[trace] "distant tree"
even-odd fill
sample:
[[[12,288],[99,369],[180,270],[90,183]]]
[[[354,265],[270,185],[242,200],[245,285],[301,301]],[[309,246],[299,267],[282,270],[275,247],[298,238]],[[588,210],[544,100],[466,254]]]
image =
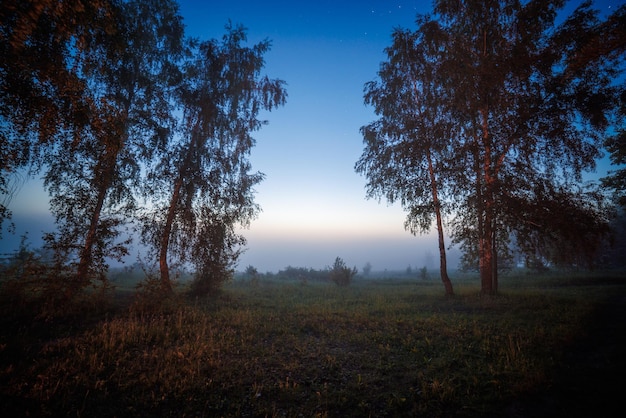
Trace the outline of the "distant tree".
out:
[[[245,275],[250,278],[252,278],[258,275],[259,274],[257,269],[254,266],[250,265],[246,268],[245,273]]]
[[[366,262],[362,269],[364,277],[365,276],[369,276],[371,272],[372,268],[372,266],[370,262]]]
[[[542,199],[547,195],[535,193],[542,188],[556,194],[548,203],[569,213],[594,222],[590,231],[585,224],[552,222],[552,234],[582,239],[590,233],[602,235],[605,220],[602,204],[587,205],[575,196],[583,172],[594,168],[606,132],[613,125],[619,89],[613,84],[620,64],[608,52],[594,59],[578,60],[600,27],[606,27],[586,2],[558,26],[555,18],[565,2],[561,0],[520,2],[516,0],[460,1],[439,0],[434,3],[435,17],[419,17],[417,33],[404,35],[406,48],[394,40],[394,49],[407,48],[420,52],[412,57],[428,64],[423,68],[432,68],[432,73],[416,69],[404,72],[394,98],[385,101],[391,108],[390,114],[409,115],[408,109],[425,108],[416,128],[400,117],[390,128],[375,130],[381,134],[366,136],[366,152],[362,159],[374,168],[377,190],[406,199],[404,205],[410,210],[423,207],[428,171],[416,176],[426,160],[414,157],[427,155],[426,150],[436,150],[438,187],[455,214],[452,236],[477,252],[482,294],[491,294],[498,290],[498,256],[512,234],[520,244],[534,234],[543,234]],[[404,152],[396,138],[409,138],[417,130],[422,152]],[[422,100],[434,91],[441,99],[416,101],[408,92],[416,91]],[[370,90],[379,102],[392,96],[384,90]],[[424,129],[424,121],[437,121],[432,130]],[[411,188],[423,192],[410,195],[405,191]],[[591,245],[578,250],[591,251]],[[423,180],[412,182],[414,176]],[[593,244],[599,243],[594,234]]]
[[[258,119],[259,111],[272,109],[285,103],[286,93],[282,80],[272,80],[259,74],[265,64],[263,56],[269,49],[270,41],[264,41],[252,47],[245,47],[246,35],[244,27],[228,25],[226,34],[220,43],[215,40],[192,44],[192,53],[185,63],[183,77],[176,98],[181,118],[178,134],[151,168],[146,190],[154,199],[154,209],[144,217],[144,236],[155,251],[158,259],[162,289],[166,292],[171,292],[168,257],[175,256],[178,262],[195,264],[197,280],[217,282],[228,277],[245,239],[236,233],[236,225],[247,226],[259,210],[253,199],[253,187],[263,179],[262,173],[251,173],[248,157],[255,142],[250,134],[267,122]]]
[[[358,273],[357,267],[349,268],[341,258],[337,257],[334,262],[332,267],[329,272],[329,276],[331,281],[341,287],[348,286],[351,282],[353,277]]]
[[[285,280],[297,280],[303,282],[313,281],[322,282],[328,280],[328,273],[327,269],[319,270],[311,268],[297,267],[289,266],[284,269],[280,270],[276,275],[278,279]]]
[[[258,285],[259,281],[259,272],[254,266],[250,265],[246,268],[245,272],[245,276],[250,282],[253,286],[254,286]]]

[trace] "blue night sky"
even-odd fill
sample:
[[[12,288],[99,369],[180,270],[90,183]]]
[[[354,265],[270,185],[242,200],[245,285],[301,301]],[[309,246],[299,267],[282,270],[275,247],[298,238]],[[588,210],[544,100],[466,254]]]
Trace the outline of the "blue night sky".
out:
[[[363,104],[363,85],[376,78],[380,62],[385,59],[384,48],[391,44],[391,32],[395,27],[413,28],[416,14],[431,11],[431,1],[236,1],[179,0],[188,34],[203,40],[222,37],[228,20],[246,27],[250,45],[268,38],[272,43],[271,51],[266,54],[265,74],[286,81],[288,96],[287,105],[262,116],[270,122],[254,135],[257,140],[251,159],[254,170],[264,172],[267,178],[256,188],[256,200],[263,210],[248,230],[242,231],[248,240],[247,250],[240,259],[239,270],[253,264],[261,272],[278,270],[288,266],[322,268],[331,264],[336,256],[360,268],[369,261],[375,270],[403,269],[407,266],[437,268],[437,247],[434,235],[414,237],[403,228],[405,216],[399,206],[365,199],[365,179],[355,173],[353,168],[363,149],[359,128],[375,119],[374,111]],[[32,180],[24,185],[20,193],[11,203],[18,236],[4,234],[5,248],[19,241],[19,235],[27,229],[33,247],[38,247],[40,232],[52,229],[50,215],[38,181]],[[624,1],[600,0],[595,5],[605,14]],[[450,265],[455,268],[458,259],[453,251]]]

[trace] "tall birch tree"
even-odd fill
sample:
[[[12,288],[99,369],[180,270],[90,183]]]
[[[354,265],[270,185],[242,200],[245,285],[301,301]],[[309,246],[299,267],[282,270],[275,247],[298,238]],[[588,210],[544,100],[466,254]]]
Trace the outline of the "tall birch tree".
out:
[[[620,90],[614,82],[621,69],[618,61],[608,56],[590,60],[578,59],[603,22],[587,2],[583,4],[559,24],[556,19],[566,2],[560,0],[523,2],[516,0],[439,0],[434,3],[434,18],[417,20],[421,45],[435,45],[437,65],[434,77],[407,75],[405,85],[410,86],[414,76],[419,83],[432,81],[443,100],[432,100],[426,104],[436,110],[439,118],[453,124],[453,131],[437,132],[438,140],[449,145],[453,153],[448,170],[440,171],[446,180],[443,189],[454,204],[453,236],[468,247],[477,249],[482,293],[491,294],[498,290],[498,254],[508,237],[520,231],[518,241],[530,236],[529,227],[541,234],[545,222],[541,190],[557,191],[561,199],[550,199],[550,205],[562,204],[568,213],[575,213],[586,219],[590,216],[602,224],[602,205],[588,205],[575,198],[584,172],[594,168],[608,129],[616,123],[614,117]],[[383,165],[380,170],[389,187],[399,189],[399,184],[393,182],[399,169],[405,178],[410,178],[416,166],[415,161],[408,159],[393,169]],[[404,107],[416,107],[400,94],[397,100],[388,100],[399,114]],[[398,123],[397,129],[407,135],[411,129]],[[578,239],[585,234],[567,233],[571,239]],[[578,226],[559,224],[571,231]],[[592,228],[600,234],[604,227]]]
[[[85,63],[88,47],[88,40],[113,23],[110,11],[110,2],[106,0],[83,1],[53,0],[34,0],[30,1],[7,1],[0,3],[0,94],[0,235],[3,221],[11,216],[6,203],[14,192],[12,180],[20,170],[36,169],[40,166],[38,158],[63,137],[79,138],[88,128],[90,111],[93,104],[86,93],[87,83],[78,70]]]
[[[367,197],[384,197],[390,202],[399,201],[408,213],[405,227],[413,233],[429,232],[434,217],[437,232],[440,261],[440,275],[447,295],[453,295],[453,287],[448,275],[444,228],[443,224],[446,206],[445,185],[455,126],[443,110],[447,93],[438,86],[436,78],[440,51],[436,44],[425,39],[433,23],[427,15],[418,18],[419,31],[414,32],[398,29],[393,32],[393,45],[386,49],[388,61],[382,63],[379,73],[380,81],[369,82],[365,87],[365,102],[374,107],[378,120],[361,128],[366,148],[355,166],[356,171],[367,177]]]
[[[151,170],[148,192],[156,199],[153,210],[145,216],[144,236],[153,249],[158,260],[162,290],[171,293],[170,263],[173,258],[178,263],[191,263],[195,268],[197,289],[202,293],[210,292],[212,285],[224,279],[238,254],[238,249],[246,241],[235,232],[238,225],[247,226],[259,210],[253,199],[254,186],[262,180],[263,174],[253,172],[248,158],[255,142],[251,134],[267,122],[258,118],[261,111],[269,111],[285,103],[286,93],[283,81],[260,75],[264,65],[264,54],[269,50],[270,42],[266,40],[250,47],[246,46],[246,32],[243,27],[229,25],[221,41],[213,40],[196,44],[190,57],[184,66],[183,79],[177,94],[177,102],[181,116],[179,133]]]
[[[122,227],[131,221],[135,205],[135,193],[141,181],[140,162],[150,160],[156,149],[164,147],[173,127],[170,100],[171,87],[179,80],[176,61],[182,52],[183,27],[177,4],[169,0],[113,1],[110,8],[115,24],[104,28],[95,36],[88,40],[86,61],[77,69],[87,84],[89,97],[93,104],[90,116],[89,129],[76,140],[59,141],[53,151],[46,155],[47,171],[45,177],[45,184],[51,196],[51,208],[56,217],[59,232],[48,236],[48,243],[65,256],[65,263],[75,264],[74,288],[80,288],[95,278],[102,278],[106,270],[106,258],[119,258],[128,253],[129,240],[120,237]]]
[[[563,1],[530,1],[495,0],[491,1],[436,2],[435,11],[440,15],[441,29],[449,35],[446,47],[449,53],[442,65],[442,77],[446,89],[454,92],[453,111],[462,127],[468,165],[457,184],[467,186],[461,195],[472,209],[455,232],[462,239],[475,239],[477,243],[482,293],[495,293],[498,289],[498,241],[505,235],[515,235],[518,243],[529,234],[515,234],[533,227],[538,234],[547,234],[543,208],[548,203],[538,189],[557,191],[562,198],[549,200],[550,205],[560,204],[564,212],[574,213],[603,222],[602,205],[590,206],[576,198],[583,172],[594,169],[617,102],[614,79],[619,69],[612,60],[599,60],[581,65],[575,60],[585,44],[585,40],[601,22],[588,3],[582,4],[559,25],[556,20],[564,5]],[[559,234],[585,226],[560,223]],[[566,234],[573,240],[586,236],[582,232]],[[550,224],[552,232],[559,224],[554,218]],[[473,225],[474,234],[467,234],[467,225]],[[533,205],[515,204],[532,200]]]

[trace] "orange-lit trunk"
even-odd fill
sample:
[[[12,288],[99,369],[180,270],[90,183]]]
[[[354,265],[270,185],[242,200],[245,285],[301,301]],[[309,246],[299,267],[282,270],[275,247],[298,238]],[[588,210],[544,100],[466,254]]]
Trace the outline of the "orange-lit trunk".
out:
[[[488,117],[488,110],[481,110],[482,124],[483,165],[480,174],[482,178],[483,190],[479,197],[481,201],[479,205],[479,222],[482,226],[479,230],[479,266],[481,281],[481,294],[493,294],[496,290],[494,284],[497,279],[497,271],[495,271],[495,242],[494,237],[495,231],[494,226],[494,187],[495,179],[492,173],[492,149],[489,136]]]
[[[438,194],[438,190],[435,173],[430,152],[428,150],[428,165],[432,192],[436,218],[438,238],[440,261],[440,276],[445,288],[446,294],[448,296],[454,295],[453,287],[447,272],[447,261],[443,228],[440,204]]]
[[[161,237],[159,259],[160,276],[161,280],[161,286],[163,290],[168,293],[172,292],[172,287],[169,272],[167,257],[169,245],[169,241],[176,212],[176,207],[180,197],[180,192],[183,182],[182,175],[176,181],[170,202],[163,232]]]
[[[195,138],[192,136],[188,151],[184,161],[179,169],[178,177],[174,185],[165,223],[160,242],[159,263],[162,290],[167,293],[172,292],[172,286],[169,273],[169,268],[167,259],[170,239],[178,205],[180,200],[180,195],[183,184],[185,178],[185,174],[189,169],[194,154],[195,142]]]
[[[98,186],[96,202],[92,212],[88,231],[85,237],[85,241],[81,251],[76,274],[76,287],[69,291],[72,295],[67,295],[70,299],[75,291],[89,283],[89,270],[92,264],[93,252],[93,248],[96,243],[99,223],[105,199],[111,183],[111,179],[115,168],[114,158],[107,158],[105,161],[106,166],[103,171],[96,168],[95,175],[102,177],[98,180]]]

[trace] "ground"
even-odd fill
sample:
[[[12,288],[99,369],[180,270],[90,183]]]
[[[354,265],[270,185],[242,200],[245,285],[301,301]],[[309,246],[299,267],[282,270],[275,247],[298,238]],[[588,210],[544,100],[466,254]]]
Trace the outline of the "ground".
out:
[[[605,305],[598,308],[588,325],[589,332],[573,344],[565,354],[565,362],[555,373],[553,385],[546,390],[515,401],[509,407],[506,415],[512,418],[575,417],[619,417],[623,416],[623,404],[626,394],[626,295],[617,295],[607,300]]]

